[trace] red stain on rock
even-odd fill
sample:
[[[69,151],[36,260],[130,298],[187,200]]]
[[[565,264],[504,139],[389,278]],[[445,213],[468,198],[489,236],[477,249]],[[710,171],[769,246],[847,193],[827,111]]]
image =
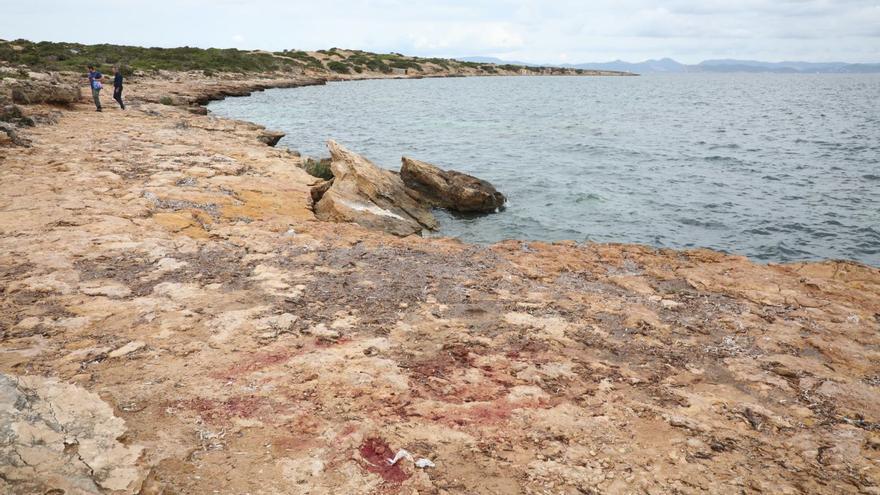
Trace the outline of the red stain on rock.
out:
[[[234,397],[227,400],[223,403],[224,408],[230,417],[232,416],[244,418],[250,418],[254,416],[259,408],[265,403],[265,399],[254,396],[247,397]]]
[[[445,410],[429,417],[433,421],[452,426],[490,426],[500,424],[509,420],[514,410],[523,409],[545,408],[543,401],[527,400],[512,402],[506,399],[500,399],[488,402],[471,404],[467,407]]]
[[[277,364],[285,362],[293,357],[295,354],[288,351],[280,351],[267,353],[256,355],[233,365],[226,370],[214,373],[211,376],[218,379],[231,380],[240,375],[247,374]]]
[[[366,470],[372,473],[378,474],[385,482],[389,483],[400,484],[411,476],[403,470],[400,463],[392,465],[388,464],[388,459],[396,455],[383,439],[379,438],[369,438],[364,441],[359,450],[362,459],[361,466]]]
[[[233,417],[248,418],[255,416],[262,407],[269,406],[266,399],[254,396],[247,396],[243,397],[233,397],[224,401],[202,398],[197,398],[173,403],[178,407],[189,409],[194,411],[205,421],[211,423],[215,423],[228,420]]]

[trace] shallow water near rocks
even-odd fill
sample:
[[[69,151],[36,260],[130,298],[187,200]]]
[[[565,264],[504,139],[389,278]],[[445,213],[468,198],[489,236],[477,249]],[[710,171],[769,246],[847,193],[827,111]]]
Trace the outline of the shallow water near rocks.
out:
[[[626,78],[560,77],[505,77],[367,81],[332,83],[327,86],[272,90],[210,104],[210,110],[218,115],[253,121],[288,133],[279,144],[312,156],[326,156],[325,140],[332,138],[382,166],[398,170],[402,154],[487,179],[510,198],[508,208],[500,214],[459,218],[439,211],[440,234],[483,244],[505,239],[560,240],[637,243],[674,248],[706,247],[771,262],[819,259],[851,259],[880,267],[880,75],[712,75],[692,74]]]

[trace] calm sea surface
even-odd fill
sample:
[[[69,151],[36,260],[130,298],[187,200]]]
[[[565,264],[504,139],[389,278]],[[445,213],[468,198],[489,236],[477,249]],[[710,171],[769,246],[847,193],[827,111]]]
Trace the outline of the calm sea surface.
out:
[[[672,248],[707,247],[767,261],[843,258],[880,266],[880,75],[699,75],[693,74],[626,78],[556,77],[507,77],[369,81],[334,83],[321,87],[272,90],[210,104],[210,110],[219,115],[253,121],[288,133],[281,143],[308,156],[326,156],[325,141],[330,137],[382,166],[397,170],[402,154],[485,178],[509,197],[509,208],[498,214],[463,219],[438,211],[442,235],[482,244],[509,238],[639,243]]]

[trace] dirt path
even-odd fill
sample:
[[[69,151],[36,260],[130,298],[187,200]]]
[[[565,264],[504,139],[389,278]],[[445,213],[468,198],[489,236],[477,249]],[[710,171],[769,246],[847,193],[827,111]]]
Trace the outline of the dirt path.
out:
[[[129,111],[94,112],[84,104],[63,113],[58,123],[27,132],[33,148],[0,148],[0,372],[0,492],[40,494],[57,487],[69,493],[395,493],[418,494],[741,493],[880,493],[880,270],[842,262],[769,267],[708,251],[674,252],[636,246],[506,243],[486,248],[442,240],[398,239],[349,226],[317,223],[310,211],[308,185],[316,181],[298,169],[296,155],[260,144],[256,126],[192,114],[181,108],[138,101],[173,89],[135,84]],[[401,448],[436,465],[418,469],[410,459],[386,463]],[[173,91],[196,98],[193,87],[177,85]]]

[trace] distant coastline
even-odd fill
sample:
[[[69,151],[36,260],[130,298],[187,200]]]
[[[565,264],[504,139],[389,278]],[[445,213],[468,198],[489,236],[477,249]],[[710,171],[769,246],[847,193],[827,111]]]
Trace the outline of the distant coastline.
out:
[[[559,64],[559,68],[571,68],[589,70],[604,70],[632,72],[642,74],[669,73],[759,73],[808,74],[825,73],[848,74],[880,73],[880,63],[810,62],[796,61],[768,62],[749,60],[726,59],[708,60],[695,64],[683,64],[671,58],[663,58],[634,63],[620,60],[597,63]],[[463,57],[462,61],[502,64],[516,64],[529,65],[528,63],[508,61],[492,57]]]

